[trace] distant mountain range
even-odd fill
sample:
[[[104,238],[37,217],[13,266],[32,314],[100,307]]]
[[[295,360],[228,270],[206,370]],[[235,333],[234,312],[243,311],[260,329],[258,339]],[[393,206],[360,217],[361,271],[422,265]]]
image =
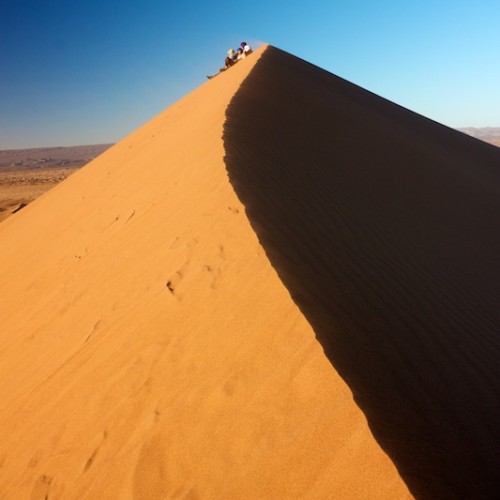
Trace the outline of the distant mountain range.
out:
[[[98,156],[114,144],[101,144],[99,145],[90,145],[63,147],[34,148],[13,150],[6,150],[0,151],[0,172],[16,172],[26,170],[54,168],[78,168],[84,165]]]
[[[500,147],[500,127],[487,127],[479,128],[468,127],[456,129],[466,134],[476,138],[495,145]]]

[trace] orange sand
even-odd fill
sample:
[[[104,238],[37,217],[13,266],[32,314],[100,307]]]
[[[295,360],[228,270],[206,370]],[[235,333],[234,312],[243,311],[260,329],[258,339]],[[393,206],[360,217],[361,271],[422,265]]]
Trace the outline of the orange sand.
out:
[[[496,490],[490,472],[498,469],[498,376],[493,369],[498,360],[498,239],[497,235],[500,159],[498,149],[419,117],[270,46],[264,48],[205,84],[0,225],[0,381],[0,498],[159,499],[169,498],[288,499],[395,499],[418,498],[452,498],[458,492],[484,494]]]
[[[389,457],[379,448],[349,390],[329,362],[315,336],[266,257],[227,176],[224,161],[223,126],[228,103],[261,56],[261,50],[187,96],[0,226],[0,282],[2,330],[0,338],[0,377],[3,386],[0,407],[0,495],[3,499],[86,498],[154,499],[165,498],[405,498],[410,496]]]

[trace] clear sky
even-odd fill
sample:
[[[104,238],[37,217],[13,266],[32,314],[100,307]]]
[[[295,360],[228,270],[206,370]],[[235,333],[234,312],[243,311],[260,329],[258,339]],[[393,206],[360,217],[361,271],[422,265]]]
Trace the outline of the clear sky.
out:
[[[280,48],[401,105],[451,127],[500,127],[500,0],[350,0],[290,1],[256,0],[250,2],[155,0],[93,0],[79,1],[57,0],[3,0],[0,12],[0,149],[106,143],[118,141],[206,81],[206,75],[214,73],[222,64],[227,50],[245,40],[255,47],[265,42]]]

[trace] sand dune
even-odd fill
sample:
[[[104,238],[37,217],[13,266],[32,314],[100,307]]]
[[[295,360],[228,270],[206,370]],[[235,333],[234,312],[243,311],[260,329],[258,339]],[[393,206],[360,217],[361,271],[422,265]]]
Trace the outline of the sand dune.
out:
[[[334,495],[344,498],[404,498],[410,495],[391,461],[376,442],[349,389],[326,358],[314,332],[293,301],[266,256],[228,179],[224,161],[223,127],[227,106],[242,82],[259,61],[258,52],[186,97],[0,225],[1,296],[0,377],[3,386],[0,407],[0,497],[8,499],[37,498],[319,498]]]
[[[0,225],[0,380],[0,497],[10,499],[79,498],[348,498],[352,499],[423,498],[486,497],[496,486],[498,431],[498,278],[498,149],[419,117],[270,46],[264,48],[205,84]]]

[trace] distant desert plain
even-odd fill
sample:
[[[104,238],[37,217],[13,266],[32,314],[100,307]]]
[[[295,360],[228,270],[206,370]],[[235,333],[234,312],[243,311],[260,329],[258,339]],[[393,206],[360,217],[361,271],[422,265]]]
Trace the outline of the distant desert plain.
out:
[[[108,149],[114,144],[100,144],[63,147],[30,148],[26,149],[0,150],[0,222],[17,212],[39,196],[50,189]],[[500,148],[500,127],[484,127],[480,128],[466,127],[458,130],[472,137],[494,145]]]
[[[4,220],[50,189],[109,148],[112,144],[101,144],[66,147],[54,147],[8,150],[0,151],[0,222]]]

